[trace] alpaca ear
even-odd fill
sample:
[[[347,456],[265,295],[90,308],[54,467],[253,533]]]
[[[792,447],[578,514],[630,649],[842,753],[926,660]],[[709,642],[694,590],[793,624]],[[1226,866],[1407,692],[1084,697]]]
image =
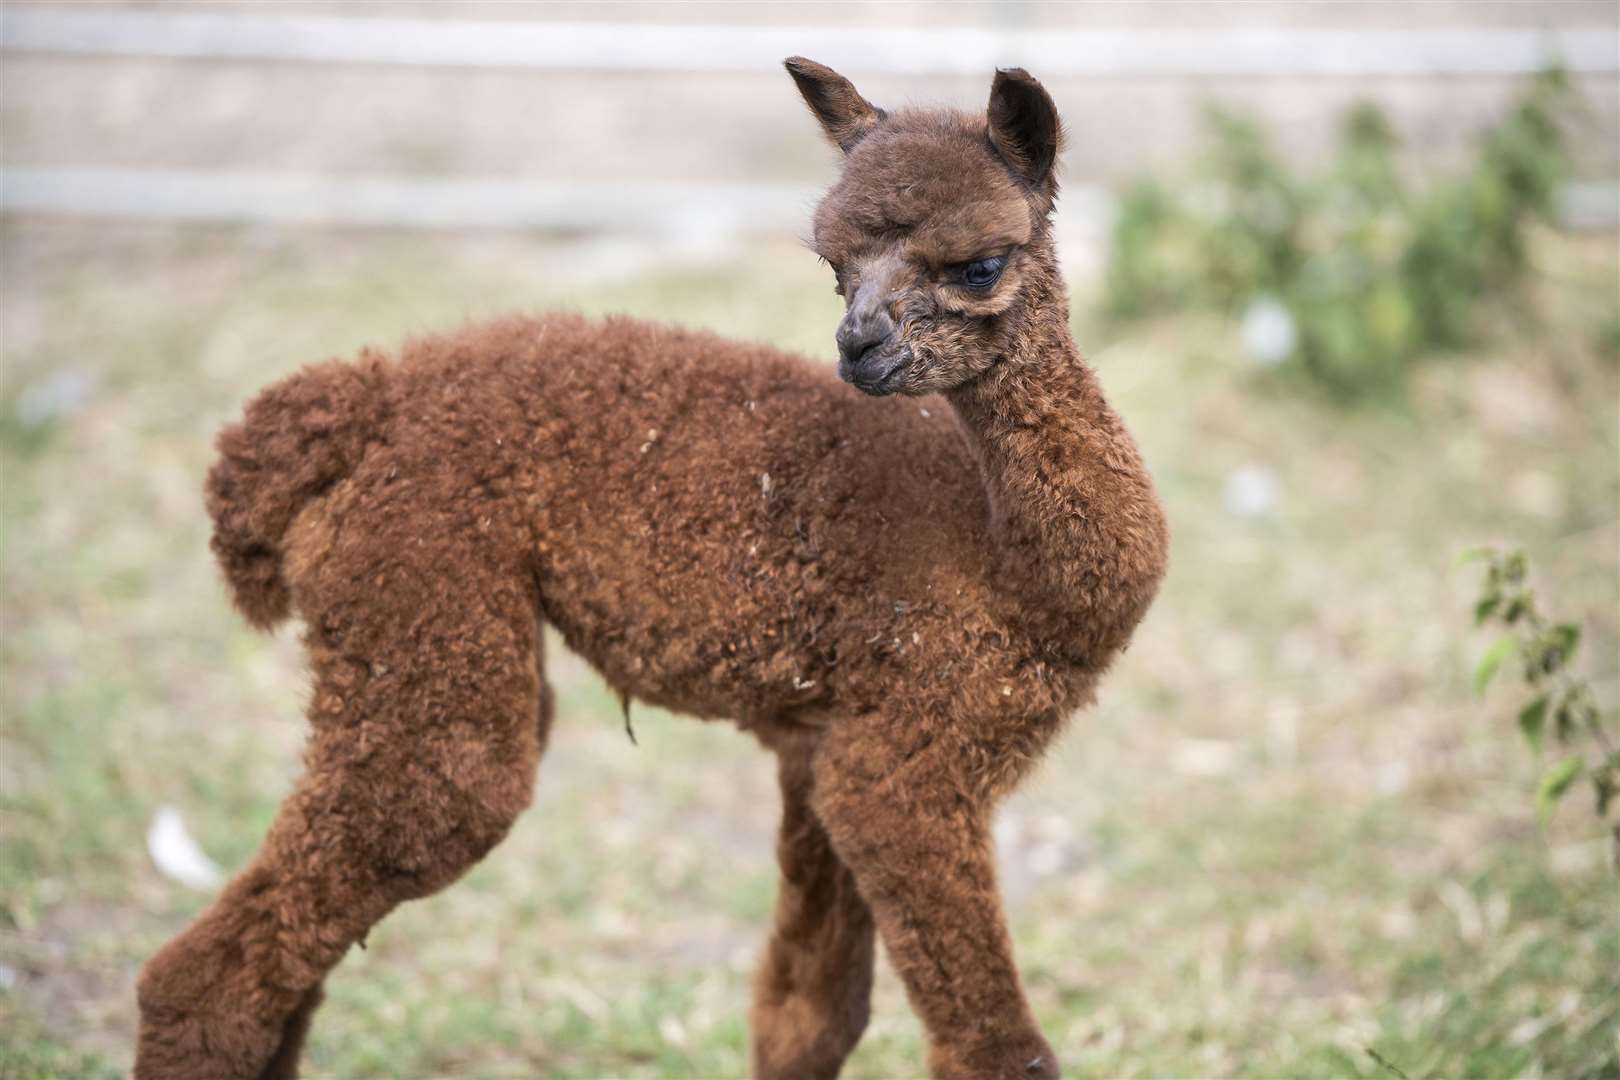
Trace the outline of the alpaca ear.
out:
[[[847,154],[859,140],[876,127],[886,114],[861,96],[851,82],[828,67],[802,57],[786,58],[784,65],[829,138]]]
[[[1055,163],[1062,137],[1058,115],[1051,97],[1038,81],[1021,68],[998,69],[993,84],[988,107],[989,137],[998,152],[1019,177],[1050,200],[1056,193]]]

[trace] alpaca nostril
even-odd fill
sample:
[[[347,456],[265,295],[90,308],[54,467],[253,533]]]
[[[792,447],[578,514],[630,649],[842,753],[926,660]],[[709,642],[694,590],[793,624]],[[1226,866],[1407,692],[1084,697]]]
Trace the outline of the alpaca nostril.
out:
[[[847,365],[856,366],[870,361],[893,340],[896,328],[892,320],[881,314],[857,309],[849,314],[839,326],[835,338],[841,360]]]
[[[890,333],[856,333],[840,334],[837,339],[841,359],[849,366],[858,367],[875,359],[877,355],[893,339]]]

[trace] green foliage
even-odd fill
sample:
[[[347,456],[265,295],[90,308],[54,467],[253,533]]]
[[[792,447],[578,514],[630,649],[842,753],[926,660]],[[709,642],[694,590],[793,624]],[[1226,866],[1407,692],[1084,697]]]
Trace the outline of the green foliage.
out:
[[[1507,117],[1483,138],[1470,172],[1424,191],[1411,191],[1396,166],[1397,139],[1383,113],[1369,103],[1356,106],[1344,118],[1337,157],[1319,176],[1297,175],[1276,156],[1261,129],[1251,121],[1215,108],[1207,116],[1212,146],[1184,200],[1152,180],[1137,182],[1122,195],[1106,282],[1106,309],[1117,318],[1134,318],[1174,308],[1205,305],[1239,315],[1259,304],[1281,305],[1293,331],[1268,360],[1342,401],[1397,395],[1412,364],[1421,357],[1468,343],[1481,302],[1511,289],[1527,272],[1526,237],[1531,223],[1550,220],[1569,165],[1556,115],[1571,96],[1564,74],[1551,70],[1533,81]]]
[[[1458,756],[1414,749],[1448,745],[1470,688],[1427,681],[1440,586],[1427,571],[1433,555],[1476,535],[1525,528],[1538,541],[1571,532],[1571,522],[1523,515],[1479,494],[1516,467],[1586,478],[1569,491],[1589,521],[1613,520],[1615,367],[1585,352],[1611,301],[1616,253],[1553,240],[1546,330],[1568,343],[1579,392],[1561,396],[1544,437],[1506,439],[1481,425],[1479,454],[1433,454],[1433,431],[1455,419],[1451,401],[1414,401],[1418,422],[1368,415],[1337,427],[1331,449],[1290,403],[1199,381],[1201,318],[1140,340],[1140,376],[1110,388],[1144,442],[1161,450],[1181,561],[1157,616],[1161,641],[1215,643],[1179,664],[1122,664],[1105,703],[1052,747],[1043,772],[1007,801],[1025,836],[1006,850],[1013,931],[1034,1010],[1075,1076],[1273,1076],[1391,1080],[1367,1047],[1412,1077],[1620,1078],[1616,877],[1582,844],[1555,858]],[[205,850],[228,868],[242,864],[297,771],[302,682],[297,644],[243,629],[220,592],[195,498],[215,427],[263,382],[301,362],[483,311],[522,306],[638,311],[821,353],[838,305],[811,263],[777,248],[745,248],[713,274],[673,268],[581,285],[558,270],[573,248],[487,246],[422,232],[335,245],[311,232],[266,250],[221,233],[118,232],[9,221],[40,257],[8,347],[7,377],[22,391],[73,358],[99,387],[95,408],[57,414],[50,439],[26,457],[0,439],[0,606],[9,621],[0,637],[0,958],[18,977],[0,996],[0,1078],[126,1076],[134,1039],[133,971],[206,900],[153,872],[141,836],[155,806],[176,802]],[[769,920],[776,779],[767,754],[735,732],[637,709],[638,750],[624,738],[617,696],[559,647],[547,651],[560,716],[531,811],[468,878],[433,898],[403,905],[330,978],[303,1073],[319,1077],[722,1077],[746,1073],[749,986]],[[1200,500],[1259,440],[1295,488],[1289,573],[1250,557],[1255,537],[1214,523]],[[871,1027],[843,1075],[858,1080],[917,1075],[927,1048],[892,970],[881,964]],[[1231,741],[1230,774],[1193,777],[1167,765],[1191,735]],[[1613,581],[1613,535],[1589,527],[1563,541],[1561,567],[1595,566]],[[1345,740],[1406,755],[1406,783],[1383,785],[1383,754],[1330,752]],[[1365,499],[1335,486],[1328,465],[1353,455]],[[1023,868],[1049,842],[1067,861],[1031,882]],[[1605,291],[1594,304],[1578,275],[1592,257]],[[1364,604],[1368,577],[1400,583]],[[1562,810],[1584,817],[1584,777]],[[1210,680],[1257,690],[1209,695]],[[1187,723],[1139,724],[1143,715],[1184,716]],[[1264,647],[1285,635],[1308,650]]]
[[[1365,1046],[1375,1057],[1339,1068],[1295,1069],[1288,1075],[1351,1076],[1387,1080],[1396,1075],[1379,1058],[1414,1080],[1448,1077],[1562,1077],[1608,1080],[1620,1079],[1620,1051],[1613,1039],[1620,1015],[1613,974],[1620,961],[1620,936],[1614,932],[1615,882],[1596,877],[1572,881],[1550,872],[1543,859],[1498,860],[1452,895],[1476,902],[1498,901],[1506,916],[1488,964],[1471,956],[1484,942],[1425,940],[1402,958],[1376,1010],[1378,1024]],[[1432,925],[1428,932],[1443,939],[1444,929]]]
[[[119,1070],[94,1053],[66,1045],[41,1030],[38,1024],[5,1008],[4,996],[0,994],[0,1076],[13,1080],[113,1080],[120,1075]]]
[[[1552,623],[1540,610],[1528,581],[1528,562],[1524,552],[1478,548],[1465,553],[1465,558],[1483,560],[1486,569],[1474,611],[1476,626],[1495,622],[1507,631],[1484,653],[1474,672],[1475,689],[1482,693],[1510,659],[1517,658],[1528,699],[1518,712],[1518,726],[1533,750],[1540,754],[1548,728],[1566,754],[1545,772],[1537,792],[1538,812],[1544,821],[1583,776],[1591,785],[1597,817],[1607,821],[1611,807],[1620,805],[1620,749],[1616,748],[1619,718],[1599,706],[1588,683],[1573,672],[1572,664],[1581,640],[1581,628],[1573,623]],[[1620,824],[1615,824],[1616,856],[1620,865]],[[1592,761],[1576,745],[1597,751]]]
[[[1611,361],[1620,360],[1620,309],[1609,314],[1598,327],[1596,334],[1596,342],[1599,353]]]

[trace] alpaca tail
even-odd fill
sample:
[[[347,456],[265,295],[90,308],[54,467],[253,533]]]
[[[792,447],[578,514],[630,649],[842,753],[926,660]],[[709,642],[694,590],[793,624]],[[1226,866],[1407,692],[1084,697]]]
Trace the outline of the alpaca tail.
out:
[[[256,627],[267,630],[290,615],[291,597],[283,569],[283,537],[298,512],[354,471],[370,443],[382,439],[389,411],[384,361],[368,352],[355,364],[332,361],[310,366],[261,392],[247,406],[242,420],[223,429],[216,442],[219,455],[206,480],[206,503],[214,524],[211,547],[231,588],[236,608]]]

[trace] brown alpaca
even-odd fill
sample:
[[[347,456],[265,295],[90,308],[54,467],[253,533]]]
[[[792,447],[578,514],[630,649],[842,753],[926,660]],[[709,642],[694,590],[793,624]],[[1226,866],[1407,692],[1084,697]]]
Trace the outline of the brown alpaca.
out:
[[[623,694],[689,714],[730,718],[778,754],[783,805],[778,908],[752,1006],[752,1068],[761,1077],[833,1077],[867,1023],[875,929],[929,1034],[931,1071],[938,1077],[1056,1077],[1059,1066],[1023,995],[998,897],[989,832],[993,805],[1032,765],[1130,637],[1166,568],[1166,523],[1134,444],[1074,347],[1050,229],[1059,123],[1047,92],[1021,69],[996,74],[987,115],[877,110],[831,69],[794,57],[786,68],[845,159],[843,174],[815,212],[814,247],[832,266],[848,310],[836,334],[844,386],[818,365],[767,348],[629,320],[513,319],[407,345],[399,357],[314,365],[261,393],[222,435],[208,490],[215,549],[243,614],[261,628],[300,614],[315,676],[305,773],[254,858],[201,917],[148,962],[139,982],[138,1078],[291,1077],[326,974],[393,906],[447,886],[493,848],[527,804],[553,712],[540,652],[546,623]]]

